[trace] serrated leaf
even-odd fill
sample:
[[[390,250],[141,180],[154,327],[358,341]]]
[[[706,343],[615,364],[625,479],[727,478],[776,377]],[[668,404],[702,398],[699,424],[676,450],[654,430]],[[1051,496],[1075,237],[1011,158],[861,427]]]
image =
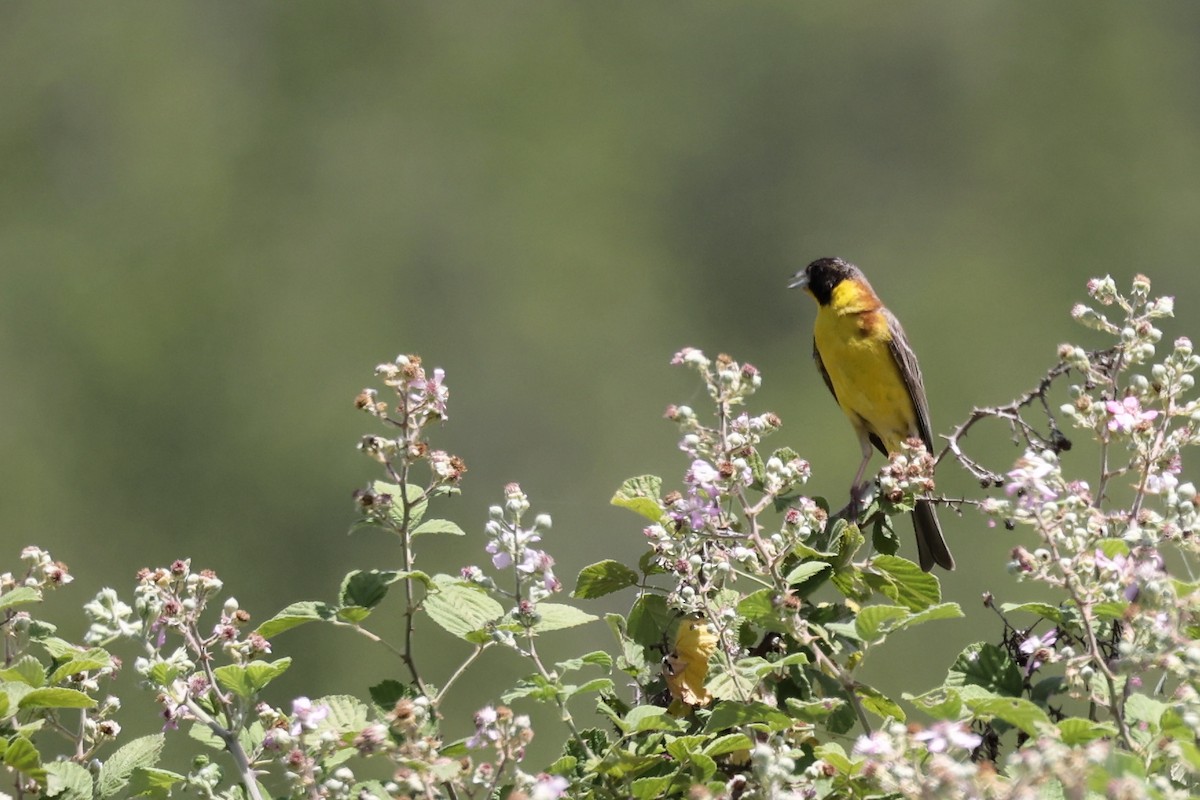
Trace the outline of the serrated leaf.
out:
[[[245,699],[251,699],[274,679],[282,674],[291,664],[292,659],[288,656],[272,662],[256,660],[246,665],[225,665],[214,670],[218,683],[225,689],[232,692]]]
[[[610,501],[612,505],[628,509],[656,523],[662,522],[665,514],[660,504],[662,478],[651,475],[644,475],[625,480]]]
[[[116,797],[127,786],[135,770],[153,768],[159,759],[164,745],[163,733],[145,736],[134,740],[116,750],[103,764],[98,775],[96,787],[100,798]]]
[[[940,585],[935,575],[923,572],[917,564],[899,557],[880,554],[871,559],[870,566],[875,572],[869,570],[863,574],[868,584],[886,596],[915,612],[921,611],[940,602],[941,598]]]
[[[962,700],[957,689],[943,687],[915,696],[905,693],[902,698],[913,705],[924,713],[936,720],[958,719],[961,715],[962,709]]]
[[[740,733],[731,733],[716,737],[704,748],[703,752],[710,757],[715,757],[742,750],[746,750],[753,746],[753,742],[747,735]]]
[[[257,627],[256,632],[265,638],[269,639],[287,630],[309,622],[333,619],[336,614],[336,608],[328,603],[313,601],[301,601],[288,606]]]
[[[328,709],[328,713],[317,728],[319,730],[333,730],[340,734],[360,731],[367,725],[369,713],[369,707],[360,700],[350,695],[328,695],[312,701],[314,706],[323,706]]]
[[[714,733],[744,725],[757,724],[763,725],[773,731],[783,730],[791,725],[791,718],[786,714],[775,707],[759,701],[740,702],[732,701],[722,701],[715,706],[704,727],[705,733]]]
[[[375,607],[385,598],[391,585],[401,578],[401,572],[373,570],[353,570],[344,577],[339,590],[339,603],[343,606],[357,606],[369,609]]]
[[[386,712],[392,711],[398,701],[405,698],[413,699],[419,694],[406,685],[394,679],[386,679],[368,689],[372,701],[382,710]]]
[[[398,529],[403,528],[405,520],[399,485],[376,480],[373,484],[373,491],[377,494],[389,494],[393,499],[387,515],[389,522]],[[406,497],[410,506],[407,524],[411,530],[420,524],[428,507],[428,499],[423,499],[425,493],[423,488],[409,483],[406,487]]]
[[[70,660],[56,668],[49,678],[49,684],[56,684],[74,675],[110,667],[113,663],[111,655],[106,651],[100,648],[94,648],[74,657]]]
[[[85,693],[72,689],[60,687],[46,687],[31,690],[20,699],[19,707],[22,711],[34,708],[92,708],[96,706],[96,701]]]
[[[31,741],[20,735],[8,740],[7,746],[3,752],[3,762],[13,769],[40,783],[45,777],[45,772],[40,754]]]
[[[811,723],[819,723],[840,709],[847,701],[841,698],[830,697],[804,701],[790,697],[784,701],[788,711],[795,719]]]
[[[24,605],[40,602],[42,598],[41,591],[32,587],[20,586],[0,595],[0,611],[9,610]]]
[[[595,599],[638,584],[638,573],[618,561],[609,559],[589,565],[581,570],[578,576],[576,588],[572,596],[582,599]]]
[[[540,618],[531,628],[534,632],[541,633],[575,627],[599,620],[597,616],[590,614],[572,606],[563,604],[542,602],[537,604],[536,608]]]
[[[982,717],[994,717],[1018,728],[1030,736],[1037,736],[1039,725],[1049,725],[1050,721],[1045,711],[1029,700],[1019,697],[993,697],[985,699],[966,699],[966,705],[974,715]]]
[[[473,585],[447,575],[435,575],[432,580],[435,591],[431,591],[424,600],[423,607],[432,621],[451,634],[472,642],[471,634],[486,629],[488,625],[500,621],[505,615],[503,607],[495,600]]]
[[[639,778],[632,781],[630,785],[630,799],[635,800],[658,800],[658,798],[664,797],[673,779],[671,775],[665,776],[656,776]]]
[[[856,635],[863,641],[869,643],[880,639],[900,622],[906,620],[911,616],[909,610],[902,606],[875,605],[861,608],[855,618],[854,623]]]
[[[1063,620],[1063,613],[1061,608],[1044,602],[1026,602],[1022,603],[1005,603],[1000,606],[1000,610],[1004,613],[1023,612],[1033,614],[1061,624]]]
[[[1019,669],[1003,650],[993,644],[980,642],[970,645],[961,652],[950,668],[945,683],[948,687],[971,686],[979,686],[996,695],[1012,697],[1020,696],[1023,688],[1023,679]]]
[[[656,647],[663,644],[665,635],[677,614],[668,608],[665,598],[661,595],[647,593],[640,596],[635,602],[628,618],[628,635],[636,642],[644,647]]]
[[[650,705],[643,705],[632,708],[621,721],[622,729],[629,733],[653,731],[671,731],[680,730],[683,726],[682,722],[669,714],[666,708]]]
[[[923,623],[937,620],[956,619],[965,617],[958,603],[949,602],[934,605],[914,614],[894,627],[893,631],[908,629]]]
[[[64,761],[56,761],[45,765],[46,779],[46,796],[61,800],[93,800],[93,779],[91,773],[83,766],[72,762]]]
[[[40,688],[46,684],[46,678],[45,669],[40,661],[32,655],[25,655],[10,666],[0,671],[0,681],[18,682],[33,688]]]
[[[847,776],[853,775],[859,770],[859,766],[847,756],[843,748],[835,743],[827,743],[814,748],[814,754],[823,761],[833,767],[840,773]]]
[[[882,719],[894,719],[900,722],[906,721],[906,716],[902,708],[888,697],[872,687],[857,683],[854,690],[863,708]]]
[[[832,567],[828,562],[815,560],[809,560],[801,563],[789,571],[785,579],[788,585],[794,585],[803,583],[827,570],[832,569]]]
[[[411,534],[414,537],[419,535],[434,534],[445,534],[457,536],[466,536],[465,531],[456,523],[452,521],[443,519],[432,519],[424,522],[415,528]]]
[[[158,799],[169,797],[173,786],[185,780],[185,776],[165,769],[139,767],[134,770],[129,785],[127,796],[131,798],[145,797]]]
[[[1062,741],[1069,746],[1077,746],[1101,738],[1118,734],[1115,726],[1107,722],[1097,722],[1083,718],[1072,717],[1057,721],[1057,726]]]

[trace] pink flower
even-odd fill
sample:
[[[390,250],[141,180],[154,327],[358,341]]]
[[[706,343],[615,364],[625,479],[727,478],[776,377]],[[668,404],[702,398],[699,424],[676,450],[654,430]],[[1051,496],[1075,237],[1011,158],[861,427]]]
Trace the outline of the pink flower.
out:
[[[1155,410],[1142,411],[1138,398],[1129,396],[1120,401],[1107,401],[1105,407],[1111,417],[1107,425],[1109,430],[1127,433],[1150,422],[1156,418],[1159,413]]]

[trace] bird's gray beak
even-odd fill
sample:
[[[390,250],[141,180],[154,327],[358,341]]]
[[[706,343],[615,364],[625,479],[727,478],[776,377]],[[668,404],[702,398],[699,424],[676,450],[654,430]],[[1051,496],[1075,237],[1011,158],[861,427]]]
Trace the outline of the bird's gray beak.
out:
[[[806,270],[801,270],[800,272],[796,273],[788,284],[788,288],[799,288],[803,289],[807,287],[809,282],[808,274]]]

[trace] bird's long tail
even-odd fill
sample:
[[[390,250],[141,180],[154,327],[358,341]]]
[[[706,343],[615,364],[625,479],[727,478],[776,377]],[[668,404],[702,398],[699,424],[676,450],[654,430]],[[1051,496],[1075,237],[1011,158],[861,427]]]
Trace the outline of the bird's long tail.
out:
[[[917,543],[920,567],[926,572],[930,571],[935,564],[949,570],[955,569],[955,563],[946,543],[941,527],[933,506],[928,500],[918,500],[912,513],[912,517]]]

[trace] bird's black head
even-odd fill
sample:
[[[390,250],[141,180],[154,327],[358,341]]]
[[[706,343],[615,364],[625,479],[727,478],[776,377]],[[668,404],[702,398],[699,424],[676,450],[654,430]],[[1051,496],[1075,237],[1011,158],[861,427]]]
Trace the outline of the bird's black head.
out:
[[[834,288],[844,280],[851,278],[860,278],[861,274],[857,267],[837,257],[818,259],[809,264],[805,269],[797,273],[789,284],[789,288],[802,288],[808,291],[820,305],[826,305],[830,302]]]

